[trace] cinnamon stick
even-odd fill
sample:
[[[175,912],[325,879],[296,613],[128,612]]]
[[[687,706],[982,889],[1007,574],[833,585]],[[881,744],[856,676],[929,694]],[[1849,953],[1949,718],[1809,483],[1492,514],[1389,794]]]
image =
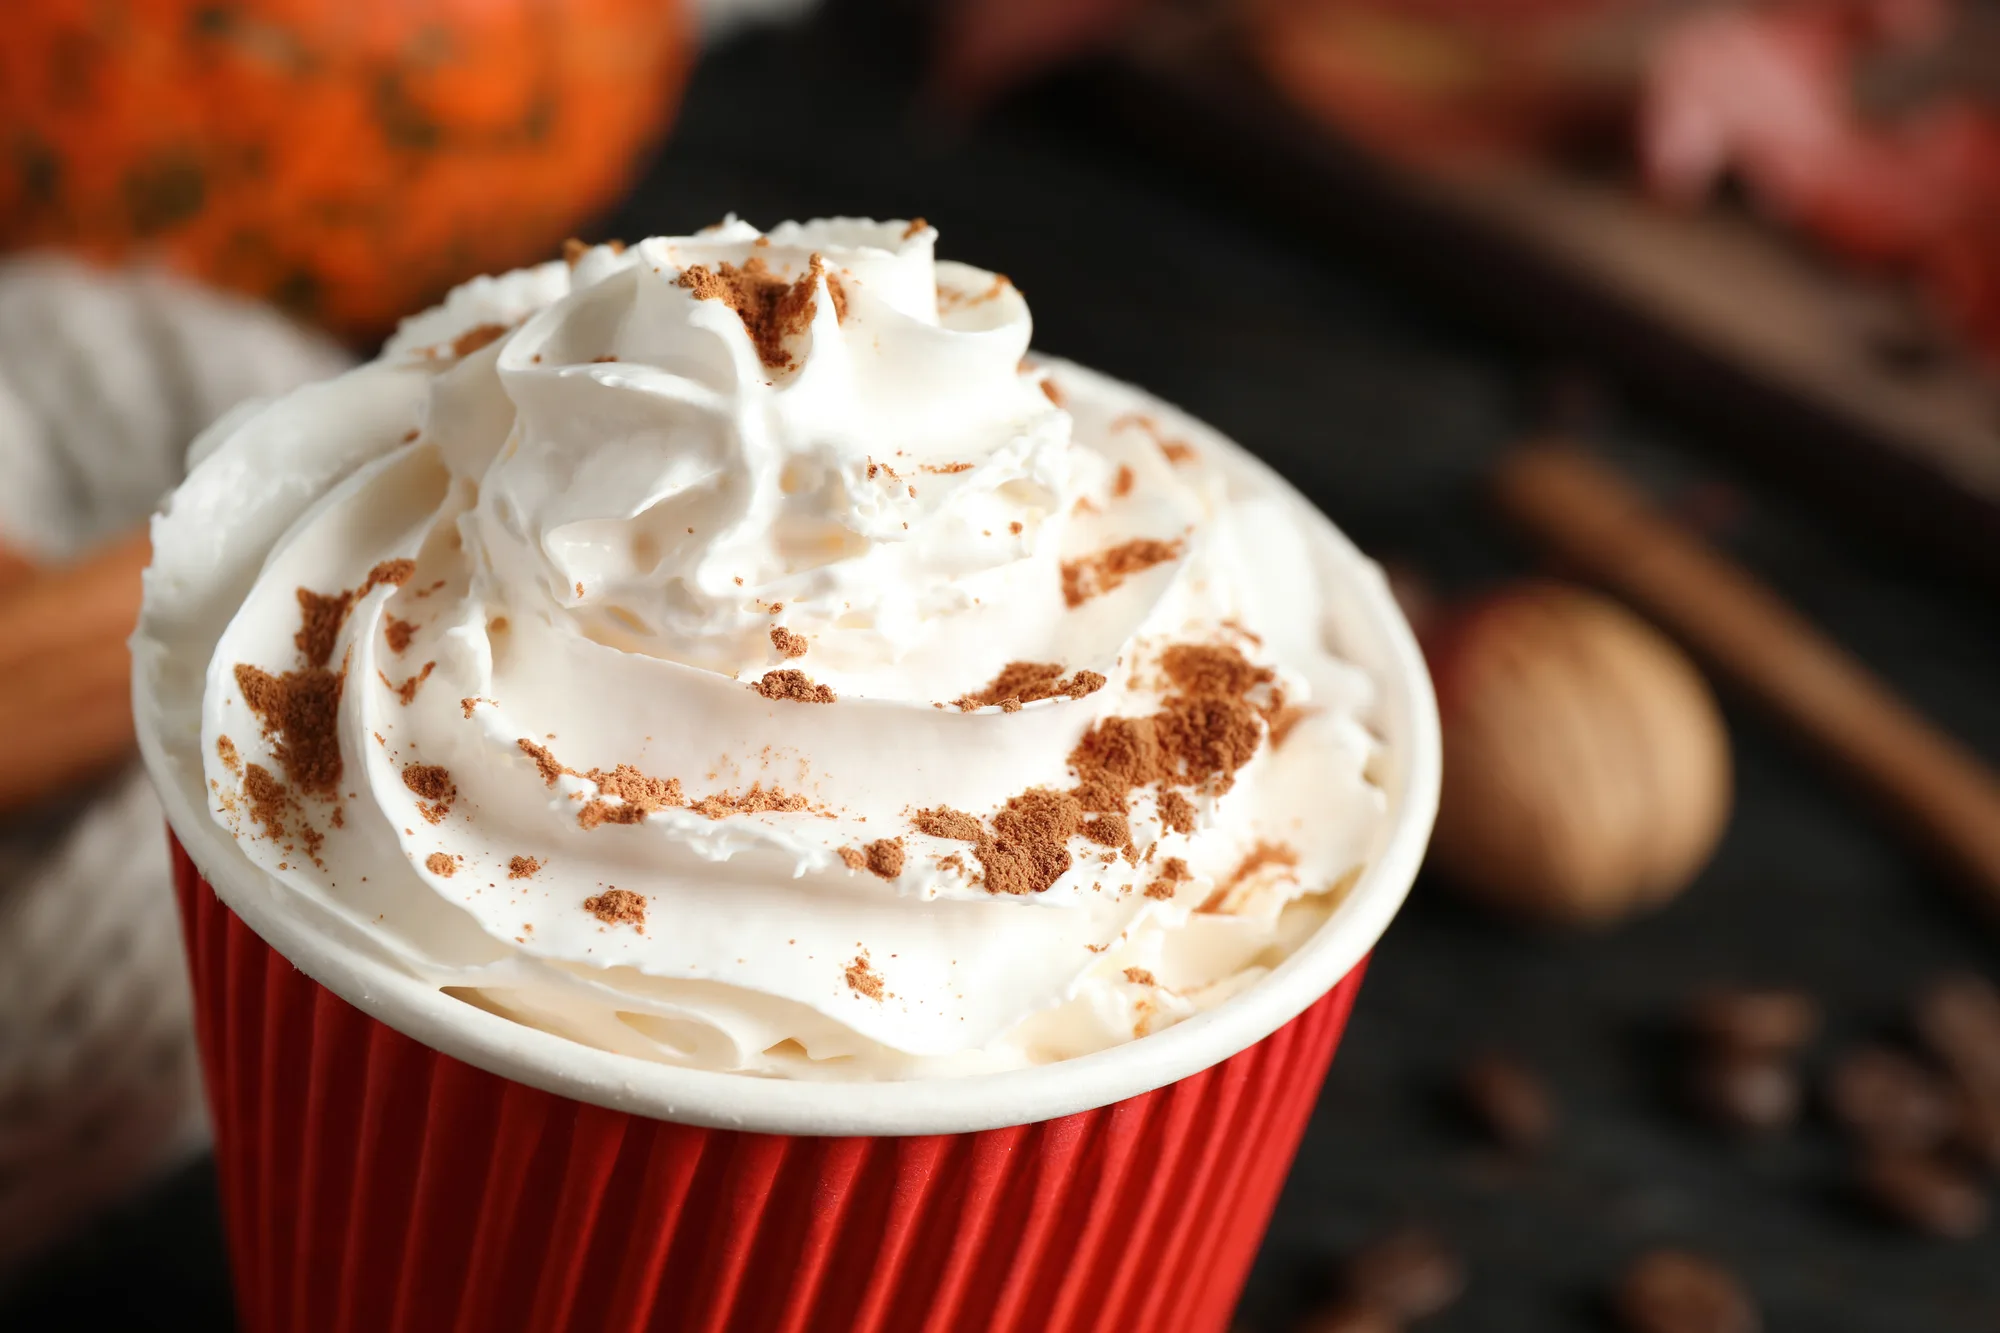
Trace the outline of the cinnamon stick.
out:
[[[126,641],[136,623],[141,594],[140,573],[150,557],[147,536],[142,528],[68,567],[34,572],[17,586],[0,590],[0,735],[6,736],[13,762],[0,767],[0,812],[20,807],[103,771],[130,751],[135,740],[130,707],[130,659]]]
[[[1606,466],[1569,447],[1537,444],[1512,456],[1498,471],[1496,491],[1502,509],[1538,542],[1660,623],[1746,696],[1776,716],[1815,751],[1837,764],[1925,853],[1939,860],[1971,889],[1980,903],[2000,918],[2000,778],[1978,756],[1915,712],[1854,658],[1801,617],[1770,589],[1666,517]]]

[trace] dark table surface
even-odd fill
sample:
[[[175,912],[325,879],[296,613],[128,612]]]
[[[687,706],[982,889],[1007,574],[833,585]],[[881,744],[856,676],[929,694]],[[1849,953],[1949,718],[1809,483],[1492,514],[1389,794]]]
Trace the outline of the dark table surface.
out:
[[[1623,1262],[1652,1243],[1682,1243],[1719,1257],[1746,1278],[1774,1331],[1991,1333],[2000,1327],[2000,1232],[1961,1244],[1916,1239],[1883,1226],[1855,1201],[1837,1139],[1818,1116],[1769,1143],[1734,1144],[1677,1112],[1669,1054],[1672,1017],[1692,987],[1709,979],[1804,985],[1825,998],[1830,1022],[1812,1065],[1849,1039],[1894,1029],[1911,989],[1946,966],[2000,975],[1999,937],[1758,717],[1727,704],[1739,782],[1733,821],[1715,861],[1686,895],[1649,919],[1587,938],[1524,933],[1469,911],[1425,879],[1383,942],[1241,1306],[1244,1327],[1279,1332],[1324,1288],[1338,1251],[1397,1220],[1431,1223],[1464,1251],[1472,1277],[1464,1300],[1423,1327],[1439,1331],[1604,1329],[1604,1288]],[[1154,388],[1272,461],[1372,553],[1416,562],[1447,589],[1469,589],[1534,568],[1484,513],[1479,480],[1497,453],[1543,419],[1552,370],[1288,220],[1240,200],[1147,142],[1086,73],[1029,89],[962,133],[912,108],[919,53],[905,31],[864,5],[839,3],[803,28],[740,38],[705,58],[662,155],[600,235],[685,232],[734,210],[759,224],[816,215],[924,216],[940,226],[945,254],[1007,271],[1030,297],[1038,347]],[[1950,730],[2000,760],[2000,618],[1972,585],[1793,503],[1773,478],[1738,475],[1725,448],[1676,425],[1672,403],[1628,403],[1604,392],[1590,417],[1591,436],[1665,499],[1700,511],[1722,542]],[[0,1329],[227,1329],[232,1323],[209,1163],[180,1170],[0,1291]],[[1463,1059],[1487,1046],[1513,1051],[1543,1071],[1562,1103],[1563,1129],[1532,1165],[1487,1150],[1454,1116],[1446,1090]]]

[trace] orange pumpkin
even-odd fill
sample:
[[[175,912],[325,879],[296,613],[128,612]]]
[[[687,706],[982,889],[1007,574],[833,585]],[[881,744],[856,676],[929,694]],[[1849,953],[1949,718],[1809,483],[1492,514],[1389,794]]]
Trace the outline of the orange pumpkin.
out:
[[[57,245],[104,260],[149,256],[210,282],[270,298],[304,316],[351,335],[376,334],[466,276],[541,259],[618,193],[673,112],[688,69],[693,37],[680,0],[27,0],[9,8],[0,54],[0,246]]]

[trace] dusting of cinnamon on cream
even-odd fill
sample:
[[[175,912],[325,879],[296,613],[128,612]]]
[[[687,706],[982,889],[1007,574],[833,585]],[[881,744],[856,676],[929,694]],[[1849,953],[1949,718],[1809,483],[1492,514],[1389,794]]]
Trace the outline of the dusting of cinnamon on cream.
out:
[[[1148,538],[1134,538],[1092,555],[1061,562],[1060,573],[1065,604],[1074,609],[1094,597],[1113,590],[1138,573],[1179,558],[1185,548],[1182,540],[1166,541]]]
[[[582,906],[607,925],[629,924],[643,932],[646,916],[647,900],[645,896],[628,890],[610,888],[603,893],[585,899]]]
[[[829,704],[838,701],[835,692],[830,687],[813,682],[802,672],[795,669],[780,669],[765,673],[752,688],[764,698],[777,701]]]
[[[773,369],[791,369],[797,363],[784,346],[785,340],[807,330],[817,310],[816,287],[825,270],[820,254],[811,255],[807,272],[791,282],[772,272],[763,257],[752,257],[739,267],[725,261],[713,269],[699,265],[687,267],[678,280],[679,286],[690,291],[697,300],[719,300],[738,315],[762,362]],[[834,298],[837,306],[845,306],[844,293]]]

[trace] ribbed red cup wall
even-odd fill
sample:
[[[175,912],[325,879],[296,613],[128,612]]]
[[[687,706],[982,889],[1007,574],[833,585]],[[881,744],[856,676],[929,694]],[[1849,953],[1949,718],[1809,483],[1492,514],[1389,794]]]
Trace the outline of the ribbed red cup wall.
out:
[[[1230,1317],[1361,982],[1362,966],[1278,1032],[1212,1068],[1150,1093],[1059,1119],[982,1132],[911,1137],[786,1136],[690,1127],[582,1103],[504,1079],[427,1048],[352,1007],[276,954],[218,899],[176,842],[173,848],[239,1313],[248,1333],[338,1333],[650,1330],[714,1333],[1218,1333]]]

